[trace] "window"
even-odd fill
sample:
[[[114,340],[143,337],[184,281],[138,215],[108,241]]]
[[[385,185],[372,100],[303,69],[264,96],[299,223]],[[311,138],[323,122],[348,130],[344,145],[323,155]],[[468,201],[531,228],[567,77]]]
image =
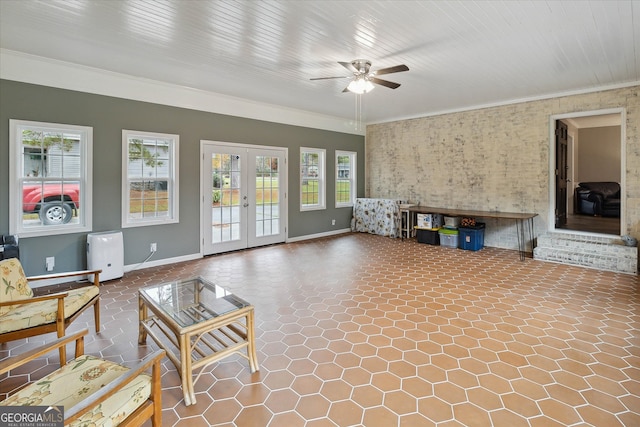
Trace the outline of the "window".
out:
[[[123,130],[123,183],[122,194],[123,200],[122,227],[128,227],[175,223],[179,222],[178,209],[178,163],[179,139],[178,135],[152,133]]]
[[[356,152],[336,151],[336,207],[353,207],[355,200],[357,191],[356,182]]]
[[[325,188],[326,184],[325,175],[325,150],[308,148],[301,148],[301,210],[316,210],[325,208]]]
[[[10,159],[9,165],[10,177],[10,212],[9,225],[11,233],[26,237],[82,232],[91,230],[92,146],[92,128],[71,125],[10,120]]]

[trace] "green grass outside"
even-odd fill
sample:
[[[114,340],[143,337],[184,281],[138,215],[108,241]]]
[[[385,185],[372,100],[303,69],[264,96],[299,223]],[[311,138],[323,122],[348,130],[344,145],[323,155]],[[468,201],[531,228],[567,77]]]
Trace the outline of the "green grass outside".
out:
[[[336,184],[336,203],[347,203],[351,201],[351,187],[349,181],[338,181]]]
[[[319,196],[318,187],[318,180],[303,180],[302,186],[301,197],[301,201],[302,205],[313,205],[318,203]]]
[[[277,203],[279,202],[279,191],[278,187],[279,183],[277,177],[256,177],[256,198],[255,203],[259,205]],[[213,198],[214,206],[236,206],[240,204],[240,194],[238,189],[230,189],[230,180],[226,178],[223,181],[223,185],[222,189],[213,189]]]
[[[312,205],[318,203],[318,180],[309,180],[303,181],[301,197],[303,205]],[[337,188],[336,197],[336,203],[347,203],[351,201],[351,190],[349,181],[338,181],[336,184]]]
[[[162,191],[157,194],[152,191],[146,191],[146,199],[138,198],[130,200],[130,213],[141,213],[144,201],[144,212],[166,212],[169,208],[169,203],[167,197],[167,192]],[[257,205],[277,203],[279,200],[278,178],[272,177],[256,177],[256,198],[255,202]],[[225,178],[222,190],[213,190],[220,193],[220,201],[215,205],[230,206],[236,206],[241,203],[239,190],[230,188],[230,180]],[[303,204],[314,204],[318,203],[318,180],[306,180],[302,186],[302,194]],[[350,186],[349,181],[338,181],[336,199],[337,203],[345,203],[351,201]]]

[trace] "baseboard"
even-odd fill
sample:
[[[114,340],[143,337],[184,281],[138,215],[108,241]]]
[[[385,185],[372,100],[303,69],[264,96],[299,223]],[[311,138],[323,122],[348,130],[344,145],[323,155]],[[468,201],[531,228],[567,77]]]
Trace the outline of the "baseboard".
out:
[[[137,270],[142,269],[153,267],[157,267],[171,264],[199,259],[203,257],[199,252],[194,254],[186,255],[177,257],[160,259],[161,260],[143,262],[143,263],[129,265],[125,265],[124,269],[125,273]]]
[[[350,228],[343,229],[327,232],[320,233],[289,238],[286,241],[286,243],[290,243],[314,239],[318,238],[327,237],[340,234],[349,233],[352,231]]]

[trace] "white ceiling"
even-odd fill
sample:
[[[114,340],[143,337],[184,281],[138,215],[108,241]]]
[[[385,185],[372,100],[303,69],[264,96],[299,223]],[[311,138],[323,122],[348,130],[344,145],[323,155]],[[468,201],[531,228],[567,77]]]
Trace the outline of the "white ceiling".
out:
[[[564,119],[569,123],[575,127],[579,129],[599,127],[621,126],[621,114],[603,114],[601,115],[591,115],[576,117],[572,117]]]
[[[411,71],[382,76],[402,85],[394,90],[380,86],[362,97],[363,122],[374,123],[524,100],[637,84],[640,80],[640,1],[232,1],[192,1],[0,0],[0,48],[158,81],[339,118],[354,119],[355,95],[342,92],[349,79],[310,81],[314,77],[350,75],[338,62],[362,58],[373,61],[373,70],[405,63]]]

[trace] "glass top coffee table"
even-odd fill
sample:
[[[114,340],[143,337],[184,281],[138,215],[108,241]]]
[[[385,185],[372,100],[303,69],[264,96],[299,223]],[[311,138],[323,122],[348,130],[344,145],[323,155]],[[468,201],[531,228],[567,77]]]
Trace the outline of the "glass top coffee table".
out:
[[[175,365],[181,377],[184,399],[187,406],[196,403],[194,384],[206,366],[234,353],[240,354],[248,360],[252,374],[259,369],[255,350],[254,309],[252,305],[223,288],[200,277],[149,286],[139,289],[139,343],[144,345],[148,334],[162,348],[166,351],[169,358]],[[195,379],[193,370],[201,368]],[[246,348],[246,354],[242,351]]]

